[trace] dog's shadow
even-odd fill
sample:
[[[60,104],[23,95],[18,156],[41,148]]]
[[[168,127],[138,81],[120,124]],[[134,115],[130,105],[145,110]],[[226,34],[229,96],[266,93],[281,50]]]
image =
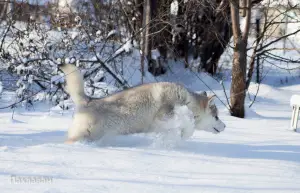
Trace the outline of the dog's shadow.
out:
[[[66,138],[66,132],[64,131],[44,131],[40,132],[25,134],[14,134],[0,133],[0,146],[17,147],[35,146],[49,143],[56,144],[63,143]]]
[[[98,147],[140,147],[145,147],[149,146],[153,143],[153,139],[146,135],[134,134],[136,135],[127,135],[123,136],[121,135],[106,137],[103,138],[94,142],[89,143]]]
[[[281,160],[288,161],[300,162],[300,145],[261,145],[239,144],[225,143],[207,142],[203,142],[191,140],[180,141],[180,143],[171,149],[175,151],[219,157],[249,159]],[[6,134],[0,133],[0,146],[15,147],[20,147],[33,146],[47,144],[62,144],[66,138],[67,132],[65,131],[45,131],[41,132],[28,134]],[[98,148],[109,147],[116,147],[141,148],[154,146],[153,145],[156,139],[148,135],[134,134],[136,135],[117,136],[111,137],[91,143],[92,146],[96,145]]]
[[[34,146],[48,144],[63,144],[67,137],[67,131],[41,131],[43,132],[38,132],[27,134],[14,134],[0,133],[0,146],[15,147],[21,147]],[[75,142],[75,145],[83,143],[87,145],[96,146],[100,148],[103,147],[144,147],[149,146],[153,143],[153,139],[146,135],[127,135],[125,136],[120,136],[106,137],[100,140],[94,142],[90,142],[86,141]]]

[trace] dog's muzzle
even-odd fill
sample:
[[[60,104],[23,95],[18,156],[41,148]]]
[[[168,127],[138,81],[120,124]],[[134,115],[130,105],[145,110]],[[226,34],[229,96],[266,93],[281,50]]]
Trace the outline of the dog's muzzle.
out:
[[[221,132],[214,127],[213,129],[218,133],[219,133]]]

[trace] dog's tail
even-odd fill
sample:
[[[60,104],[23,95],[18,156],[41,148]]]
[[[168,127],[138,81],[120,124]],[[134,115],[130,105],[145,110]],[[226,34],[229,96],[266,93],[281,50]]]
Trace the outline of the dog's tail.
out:
[[[64,72],[67,84],[67,90],[71,97],[71,98],[76,105],[79,105],[83,103],[87,102],[87,97],[84,92],[84,82],[83,77],[80,72],[76,67],[76,66],[69,64],[65,64],[59,67]]]

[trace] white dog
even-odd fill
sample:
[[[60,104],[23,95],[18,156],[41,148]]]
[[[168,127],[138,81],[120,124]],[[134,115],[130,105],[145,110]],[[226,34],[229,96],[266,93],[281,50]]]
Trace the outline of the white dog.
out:
[[[175,105],[186,105],[193,114],[195,121],[195,129],[209,131],[215,133],[219,133],[225,129],[225,125],[218,117],[218,112],[216,107],[213,102],[213,96],[209,97],[205,94],[199,94],[189,91],[184,87],[175,83],[163,82],[146,84],[125,90],[104,98],[98,99],[92,99],[85,95],[84,90],[84,84],[82,76],[75,66],[69,64],[65,64],[59,67],[65,73],[67,85],[67,89],[76,107],[72,125],[68,131],[68,138],[67,143],[71,143],[81,139],[96,140],[107,134],[127,134],[153,132],[154,130],[152,126],[155,120],[160,120],[166,115],[172,115]]]

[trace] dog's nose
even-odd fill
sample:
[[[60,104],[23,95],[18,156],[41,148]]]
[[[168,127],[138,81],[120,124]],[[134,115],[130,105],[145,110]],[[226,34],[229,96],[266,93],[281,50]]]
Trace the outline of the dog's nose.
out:
[[[225,129],[226,128],[226,124],[224,122],[223,124],[223,128]]]

